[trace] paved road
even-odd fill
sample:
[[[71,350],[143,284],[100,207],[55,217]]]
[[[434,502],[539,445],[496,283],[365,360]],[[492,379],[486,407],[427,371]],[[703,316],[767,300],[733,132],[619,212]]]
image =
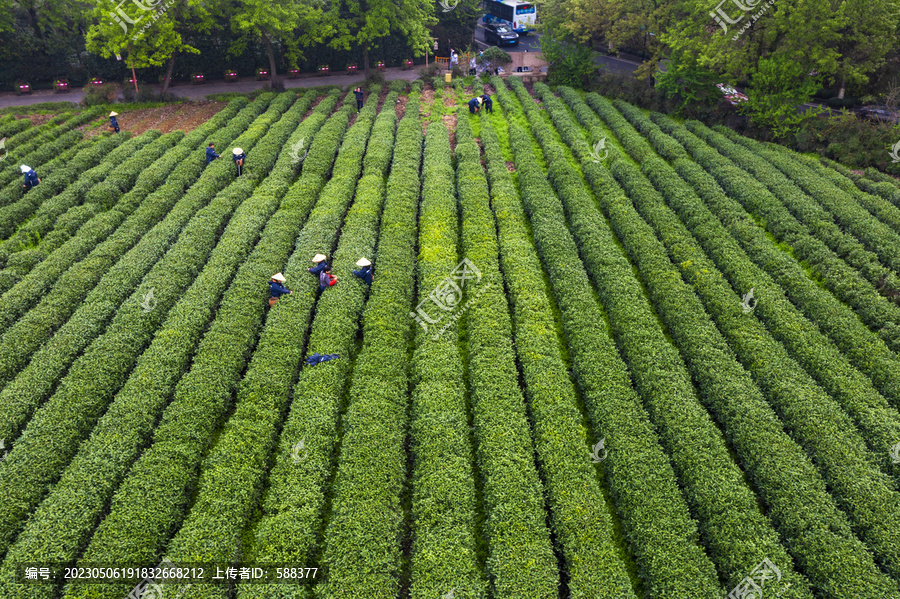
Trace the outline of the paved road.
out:
[[[506,52],[540,52],[540,35],[532,33],[524,36],[520,35],[518,44],[514,46],[501,46]],[[477,47],[482,50],[488,48],[491,44],[487,44],[484,40],[484,30],[480,21],[479,22],[475,32],[475,42]]]
[[[207,95],[219,93],[234,92],[246,93],[264,87],[266,82],[256,81],[254,77],[245,77],[234,83],[214,82],[201,85],[193,85],[186,83],[181,83],[169,89],[171,93],[177,96],[193,100],[203,100]],[[46,102],[66,102],[80,103],[83,97],[82,91],[76,90],[60,94],[47,90],[39,90],[30,95],[17,96],[12,92],[0,94],[0,107],[23,106]],[[300,88],[327,85],[337,85],[343,87],[363,82],[363,75],[359,73],[353,75],[339,74],[305,77],[294,79],[282,78],[286,88]],[[386,80],[403,79],[411,81],[419,77],[418,70],[422,67],[418,65],[409,70],[404,70],[400,67],[392,67],[385,70]],[[153,86],[159,91],[159,84]]]

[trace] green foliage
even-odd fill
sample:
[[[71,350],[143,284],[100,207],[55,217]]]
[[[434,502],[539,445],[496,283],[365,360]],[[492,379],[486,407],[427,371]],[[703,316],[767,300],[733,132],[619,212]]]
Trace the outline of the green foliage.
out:
[[[511,56],[506,52],[496,46],[490,46],[479,55],[476,62],[483,69],[490,73],[494,73],[498,67],[504,67],[512,62]]]
[[[592,75],[598,68],[594,61],[592,49],[586,45],[560,35],[547,32],[540,39],[540,45],[543,59],[549,63],[548,80],[552,85],[566,85],[584,89],[589,82]]]
[[[412,320],[408,314],[413,308],[417,210],[420,188],[419,174],[422,154],[422,126],[418,119],[419,97],[412,96],[406,106],[406,112],[398,127],[394,154],[388,179],[382,233],[376,258],[377,270],[363,317],[363,345],[355,364],[348,394],[349,405],[342,419],[346,423],[332,485],[333,500],[319,562],[321,568],[317,591],[323,598],[366,599],[397,594],[399,588],[401,512],[399,501],[401,490],[406,480],[406,414],[409,384],[407,368]],[[372,567],[358,568],[363,561]],[[280,526],[290,526],[290,520],[285,520]],[[314,368],[328,368],[329,363]]]
[[[523,395],[517,383],[512,319],[503,294],[504,281],[500,269],[501,248],[510,285],[523,292],[530,288],[532,301],[542,299],[539,263],[533,253],[526,258],[524,251],[529,242],[515,188],[500,152],[499,142],[489,120],[483,120],[481,139],[485,147],[484,160],[491,180],[489,192],[477,145],[468,122],[468,110],[460,107],[457,119],[457,188],[463,213],[462,237],[465,254],[482,272],[481,282],[467,293],[467,298],[478,298],[466,313],[466,336],[469,349],[469,383],[472,390],[472,409],[476,435],[477,462],[484,481],[484,496],[486,511],[485,530],[489,548],[488,567],[496,597],[555,597],[559,577],[542,508],[542,485],[531,456],[534,452]],[[535,309],[549,315],[549,306],[535,301]],[[491,201],[498,212],[497,229],[491,209]],[[521,278],[529,275],[538,279]]]

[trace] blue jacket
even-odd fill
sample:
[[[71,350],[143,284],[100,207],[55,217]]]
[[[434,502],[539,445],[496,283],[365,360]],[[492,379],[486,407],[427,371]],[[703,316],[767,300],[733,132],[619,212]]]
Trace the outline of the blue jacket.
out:
[[[276,281],[270,281],[270,297],[274,297],[278,298],[282,295],[290,293],[290,291],[285,286],[280,283]]]
[[[486,107],[488,107],[492,106],[492,99],[490,95],[485,94],[483,98],[484,103]]]
[[[360,278],[368,285],[372,285],[372,269],[371,264],[363,267],[358,270],[353,270],[351,273]]]
[[[206,152],[206,163],[208,164],[213,160],[216,158],[220,157],[220,155],[216,153],[214,149],[210,147],[207,147]]]
[[[110,116],[110,125],[115,128],[118,128],[119,126],[117,122],[116,117],[112,116],[111,118]]]
[[[38,177],[35,171],[32,169],[25,173],[24,174],[24,185],[29,188],[33,187],[39,184]]]
[[[232,154],[232,158],[234,162],[237,162],[239,160],[245,159],[245,153],[242,152],[240,155],[236,155]]]
[[[470,107],[470,110],[475,108],[479,106],[478,98],[473,98],[468,102],[468,106]]]
[[[360,101],[363,100],[364,92],[362,91],[355,91],[354,89],[354,92],[356,100]]]
[[[310,273],[318,276],[322,271],[327,270],[331,270],[325,259],[313,267],[308,269]]]
[[[339,358],[339,354],[332,354],[320,355],[317,352],[310,356],[306,360],[306,364],[311,366],[323,362],[328,361]]]

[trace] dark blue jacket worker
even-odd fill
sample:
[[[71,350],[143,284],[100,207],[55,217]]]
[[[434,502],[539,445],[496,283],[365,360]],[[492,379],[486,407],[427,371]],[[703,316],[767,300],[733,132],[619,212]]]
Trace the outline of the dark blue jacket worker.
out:
[[[489,113],[492,113],[492,99],[490,95],[486,94],[482,95],[483,108]]]
[[[116,117],[119,114],[115,112],[111,112],[109,116],[110,120],[110,128],[116,133],[120,132],[120,129]]]
[[[473,114],[478,110],[480,103],[480,99],[477,97],[472,99],[468,102],[469,112]]]
[[[26,192],[33,187],[38,185],[40,181],[35,171],[30,167],[26,165],[21,165],[20,169],[24,176],[24,184],[23,186]]]
[[[362,267],[358,270],[353,270],[352,274],[362,279],[367,285],[371,286],[373,279],[373,275],[370,261],[366,258],[362,258],[356,262],[356,265]]]
[[[317,254],[313,257],[312,262],[316,265],[308,269],[308,273],[309,272],[314,275],[319,276],[321,272],[331,270],[327,262],[326,257],[322,254]]]
[[[237,172],[238,176],[242,173],[242,169],[244,165],[244,161],[246,157],[245,154],[241,148],[234,148],[232,152],[232,158],[237,167]]]
[[[206,151],[206,164],[208,164],[215,159],[220,157],[220,155],[214,151],[214,143],[210,143]]]
[[[358,87],[354,90],[357,106],[358,113],[362,109],[363,105],[364,92],[362,91],[361,87]]]
[[[279,272],[272,276],[272,279],[270,283],[270,294],[269,305],[272,306],[277,302],[281,295],[293,293],[283,285],[286,279],[283,274]]]

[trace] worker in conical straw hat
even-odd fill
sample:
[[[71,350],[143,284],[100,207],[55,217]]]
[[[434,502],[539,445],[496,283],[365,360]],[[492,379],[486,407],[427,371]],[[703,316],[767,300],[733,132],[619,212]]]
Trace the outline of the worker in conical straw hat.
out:
[[[237,147],[232,150],[232,158],[237,167],[237,176],[241,176],[243,165],[244,167],[244,161],[246,157],[244,152],[241,148]]]
[[[360,278],[368,285],[372,285],[373,275],[371,266],[371,262],[366,258],[364,257],[359,259],[355,264],[361,268],[358,270],[353,270],[351,273]]]
[[[110,130],[118,133],[120,130],[116,117],[119,115],[114,111],[109,114],[110,122]]]
[[[270,307],[274,305],[280,297],[281,295],[293,293],[283,285],[286,280],[283,274],[280,272],[272,276],[270,284],[270,296],[269,303]]]
[[[24,176],[24,183],[23,187],[26,192],[41,182],[36,173],[31,167],[23,164],[19,167],[21,171]]]
[[[330,270],[327,260],[326,255],[318,253],[313,257],[312,262],[316,265],[308,269],[308,272],[316,276],[319,276],[321,272]]]

